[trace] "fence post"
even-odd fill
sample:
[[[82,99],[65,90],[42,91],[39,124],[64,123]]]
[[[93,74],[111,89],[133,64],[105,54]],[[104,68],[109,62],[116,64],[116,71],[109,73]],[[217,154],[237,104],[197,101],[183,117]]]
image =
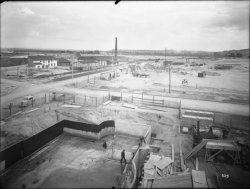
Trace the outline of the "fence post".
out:
[[[12,104],[11,102],[9,106],[10,114],[11,116],[12,111],[11,113],[12,105]]]

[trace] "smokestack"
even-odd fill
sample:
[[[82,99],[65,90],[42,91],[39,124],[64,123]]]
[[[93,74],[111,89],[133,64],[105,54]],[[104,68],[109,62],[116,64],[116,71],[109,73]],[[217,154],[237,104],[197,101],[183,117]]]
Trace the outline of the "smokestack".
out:
[[[115,37],[115,59],[114,63],[117,64],[117,37]]]

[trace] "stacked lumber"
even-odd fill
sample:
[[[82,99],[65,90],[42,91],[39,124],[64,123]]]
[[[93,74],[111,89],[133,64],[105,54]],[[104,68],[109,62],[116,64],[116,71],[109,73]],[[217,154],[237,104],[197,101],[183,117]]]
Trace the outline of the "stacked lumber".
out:
[[[172,173],[173,168],[172,165],[174,161],[171,158],[163,156],[155,155],[152,153],[150,153],[150,155],[149,159],[144,165],[144,170],[145,176],[146,178],[150,178],[163,177],[168,175]]]
[[[189,173],[184,173],[186,174],[176,175],[169,175],[169,176],[156,179],[154,179],[152,186],[152,188],[192,188],[192,181],[191,174]]]
[[[208,187],[205,171],[202,171],[192,170],[192,176],[193,188],[208,188]]]

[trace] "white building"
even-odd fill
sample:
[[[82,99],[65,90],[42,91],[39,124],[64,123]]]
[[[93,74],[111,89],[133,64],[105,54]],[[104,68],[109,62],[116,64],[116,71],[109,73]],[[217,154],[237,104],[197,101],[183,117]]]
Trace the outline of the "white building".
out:
[[[28,65],[29,67],[42,68],[53,68],[58,66],[57,63],[57,59],[52,56],[38,55],[34,56],[28,56]]]

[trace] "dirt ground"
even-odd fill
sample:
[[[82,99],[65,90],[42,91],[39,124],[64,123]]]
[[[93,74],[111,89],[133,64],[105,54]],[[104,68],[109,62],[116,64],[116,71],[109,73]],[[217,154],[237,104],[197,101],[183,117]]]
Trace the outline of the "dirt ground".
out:
[[[120,161],[108,160],[110,150],[105,151],[102,147],[102,141],[92,142],[83,138],[65,134],[60,135],[60,136],[40,150],[20,163],[16,165],[3,175],[3,186],[13,188],[21,188],[24,186],[28,188],[54,188],[81,187],[88,188],[99,187],[110,188],[113,186],[117,186],[115,178],[121,173]]]
[[[249,103],[249,59],[220,59],[218,60],[206,60],[206,65],[202,66],[192,66],[188,63],[181,65],[171,65],[171,88],[172,92],[171,96],[186,98],[215,101],[224,102],[247,104]],[[169,90],[169,78],[168,67],[159,66],[161,65],[161,63],[157,64],[151,61],[143,62],[140,66],[142,70],[151,76],[145,78],[137,77],[133,77],[132,74],[121,74],[121,76],[109,81],[97,79],[90,82],[81,82],[76,84],[77,88],[83,88],[105,90],[113,90],[118,91],[139,93],[143,92],[155,95],[167,94]],[[213,66],[220,63],[233,65],[233,68],[229,70],[215,70]],[[202,71],[206,71],[207,75],[203,78],[198,77],[198,72]],[[183,79],[187,80],[189,84],[182,84]]]

